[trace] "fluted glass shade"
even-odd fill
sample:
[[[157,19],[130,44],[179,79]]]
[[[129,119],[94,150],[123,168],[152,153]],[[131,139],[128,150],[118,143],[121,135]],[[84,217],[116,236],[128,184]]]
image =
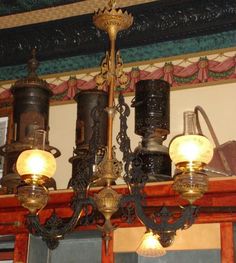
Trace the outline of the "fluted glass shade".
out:
[[[205,137],[200,135],[183,135],[175,138],[170,145],[169,151],[170,157],[175,164],[181,168],[182,166],[181,164],[188,162],[189,163],[208,164],[210,161],[213,155],[213,149],[212,145],[209,140]]]
[[[22,179],[30,177],[32,179],[33,183],[37,183],[41,184],[37,181],[41,178],[51,178],[54,174],[56,170],[56,162],[54,156],[49,152],[42,150],[34,149],[30,149],[32,150],[27,150],[22,152],[19,156],[16,163],[16,167],[18,174],[24,178]]]
[[[166,253],[165,249],[162,247],[159,241],[157,236],[155,235],[150,231],[145,233],[136,251],[137,254],[144,257],[159,257],[165,255]]]

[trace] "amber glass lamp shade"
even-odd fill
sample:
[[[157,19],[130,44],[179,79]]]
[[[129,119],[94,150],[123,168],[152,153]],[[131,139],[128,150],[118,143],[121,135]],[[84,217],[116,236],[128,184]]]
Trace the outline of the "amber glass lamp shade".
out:
[[[46,181],[54,175],[56,168],[56,162],[54,156],[50,153],[43,150],[33,149],[29,150],[23,151],[20,155],[17,160],[16,167],[17,171],[26,184],[18,188],[18,198],[22,206],[28,209],[30,213],[35,214],[43,208],[47,204],[48,198],[48,191],[43,185]]]
[[[45,181],[53,176],[56,170],[56,164],[55,157],[49,152],[44,150],[45,148],[46,131],[42,130],[35,130],[33,144],[32,149],[26,150],[21,153],[18,158],[16,164],[16,169],[18,173],[27,184],[31,184],[42,185]]]
[[[196,126],[196,116],[194,112],[188,112],[190,111],[184,113],[184,134],[176,137],[171,143],[169,149],[169,153],[170,157],[176,166],[178,171],[174,178],[173,189],[177,191],[182,197],[192,203],[203,195],[207,191],[208,183],[207,175],[203,173],[203,169],[205,165],[209,163],[213,155],[213,147],[209,140],[205,136],[198,134]]]
[[[24,181],[27,183],[43,184],[47,179],[52,177],[54,174],[56,170],[56,162],[54,156],[49,152],[43,150],[35,149],[30,149],[32,150],[27,150],[22,152],[19,156],[16,163],[16,167],[17,171]]]
[[[147,231],[144,235],[136,251],[137,254],[144,257],[159,257],[165,255],[166,253],[165,249],[162,247],[158,239],[157,235],[154,235],[152,231]]]
[[[16,164],[16,169],[18,173],[26,184],[23,185],[18,188],[18,198],[22,206],[26,208],[33,214],[37,213],[40,210],[47,204],[48,198],[48,191],[43,184],[50,178],[54,175],[56,168],[56,164],[55,157],[49,152],[44,150],[44,146],[45,142],[46,132],[42,130],[37,130],[35,133],[34,144],[33,149],[26,150],[21,153],[18,158]]]
[[[206,164],[209,163],[213,155],[213,148],[209,140],[205,137],[201,135],[196,135],[193,134],[189,135],[184,135],[176,137],[172,142],[169,149],[169,153],[172,160],[175,164],[178,169],[183,170],[187,169],[191,169],[191,166],[196,169],[199,168],[199,169]]]

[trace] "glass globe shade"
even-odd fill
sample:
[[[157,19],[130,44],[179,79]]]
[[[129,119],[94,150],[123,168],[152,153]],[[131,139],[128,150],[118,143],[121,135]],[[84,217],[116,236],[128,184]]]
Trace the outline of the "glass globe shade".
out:
[[[26,150],[21,153],[18,158],[16,164],[16,168],[19,175],[25,177],[23,176],[29,175],[33,176],[37,182],[37,178],[44,177],[51,178],[54,174],[56,170],[56,162],[54,156],[49,152],[42,150],[36,149],[32,149],[30,150]]]
[[[175,164],[176,165],[183,163],[197,163],[206,164],[210,162],[212,158],[213,154],[213,147],[209,140],[205,137],[201,135],[193,134],[195,135],[184,135],[176,137],[171,143],[169,149],[169,153],[170,157]]]
[[[140,256],[149,257],[159,257],[165,255],[166,253],[165,249],[162,247],[159,241],[157,236],[152,233],[152,231],[149,231],[145,233],[136,251],[136,253],[140,255]]]

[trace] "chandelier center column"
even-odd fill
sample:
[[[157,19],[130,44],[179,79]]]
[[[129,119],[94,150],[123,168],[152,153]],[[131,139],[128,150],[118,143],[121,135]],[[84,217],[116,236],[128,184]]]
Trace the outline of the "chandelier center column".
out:
[[[115,42],[117,34],[117,32],[114,26],[111,26],[108,32],[110,40],[110,80],[109,91],[108,110],[107,108],[108,114],[108,134],[107,138],[108,156],[108,160],[110,160],[113,158],[112,153],[112,143],[113,129],[114,107],[114,96],[116,80],[116,72],[115,67],[116,69],[115,52]]]
[[[108,125],[107,148],[107,154],[108,160],[112,160],[113,156],[112,147],[113,123],[113,119],[115,111],[114,104],[114,96],[117,77],[116,74],[116,52],[115,43],[118,32],[124,30],[128,28],[132,25],[133,21],[133,17],[126,12],[124,12],[120,9],[115,9],[115,1],[110,1],[109,6],[103,10],[99,10],[93,17],[93,21],[96,27],[107,32],[109,36],[110,42],[110,51],[107,62],[108,68],[108,76],[107,74],[108,82],[108,88],[109,98],[107,111],[108,113]]]

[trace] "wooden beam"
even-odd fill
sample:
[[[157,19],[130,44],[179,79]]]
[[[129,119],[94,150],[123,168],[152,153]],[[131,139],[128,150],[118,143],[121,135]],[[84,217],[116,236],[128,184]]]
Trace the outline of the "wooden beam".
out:
[[[195,203],[201,206],[236,206],[236,179],[230,179],[216,180],[209,182],[209,188],[206,194],[200,199]],[[160,183],[154,183],[148,184],[145,188],[145,192],[147,199],[148,205],[161,205],[165,204],[166,206],[179,204],[183,205],[187,203],[176,194],[172,189],[172,182],[164,182]],[[73,196],[73,190],[60,190],[58,191],[51,191],[49,201],[47,207],[43,210],[56,208],[59,209],[69,209],[69,205]],[[27,214],[27,210],[22,208],[20,204],[15,195],[0,195],[0,212],[9,212],[20,211]],[[115,186],[113,187],[118,193],[123,194],[128,194],[127,186],[122,185],[120,186]],[[101,188],[96,188],[91,189],[90,193],[92,194],[98,192]]]
[[[14,254],[14,263],[27,263],[27,259],[28,245],[28,241],[29,235],[27,234],[17,234],[15,239]]]
[[[225,223],[221,223],[220,225],[221,237],[221,263],[232,263],[236,262],[234,260],[234,234],[233,223],[229,222]]]
[[[13,260],[14,256],[14,252],[12,251],[0,251],[0,261],[11,260]]]

